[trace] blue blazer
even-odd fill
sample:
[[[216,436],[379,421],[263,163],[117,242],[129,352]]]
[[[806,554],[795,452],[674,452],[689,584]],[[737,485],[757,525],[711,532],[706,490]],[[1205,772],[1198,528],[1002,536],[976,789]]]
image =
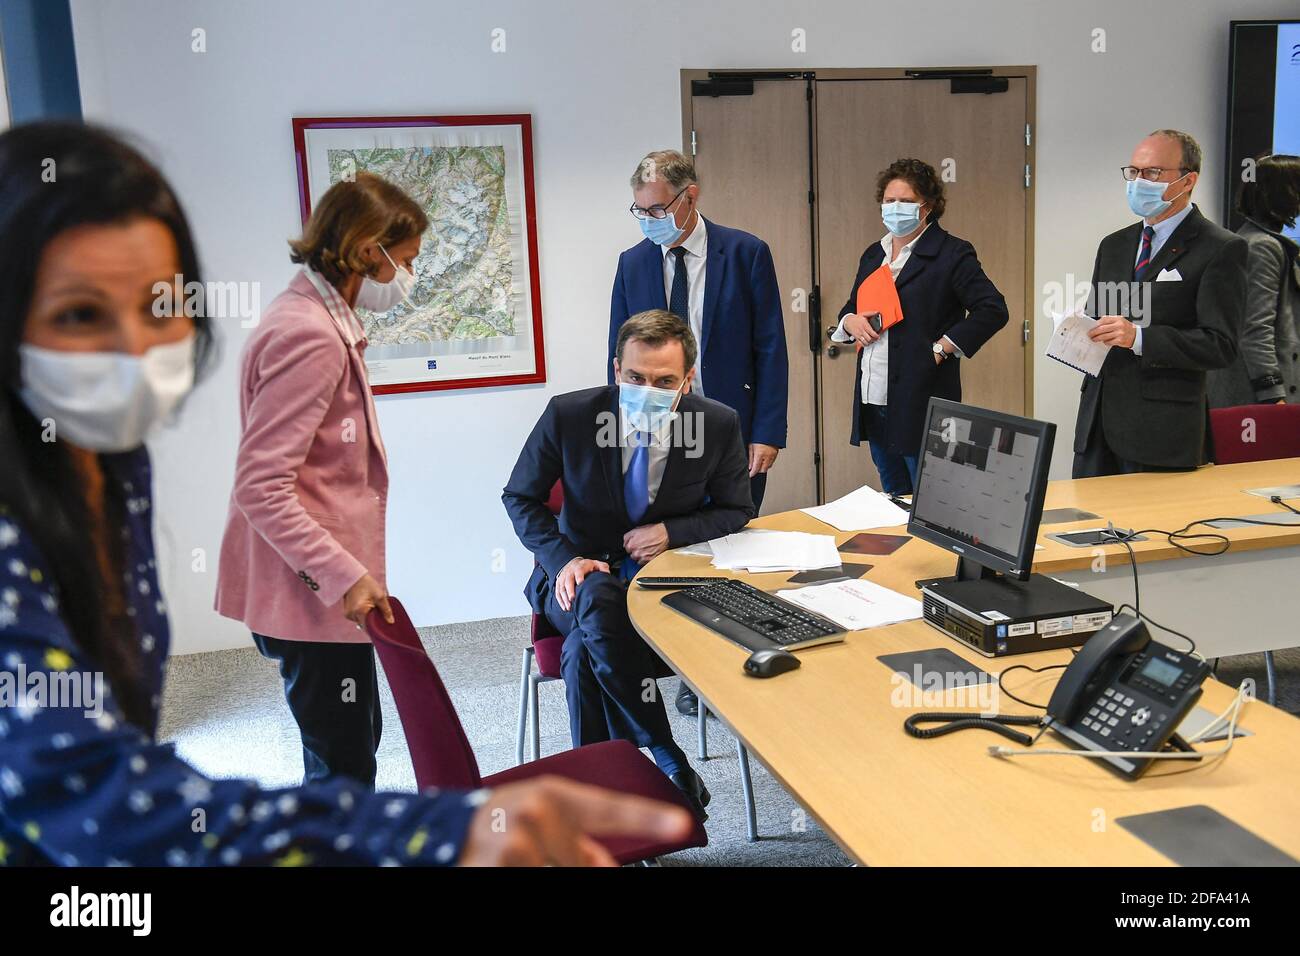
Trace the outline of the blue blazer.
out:
[[[960,360],[956,355],[936,365],[931,345],[946,334],[968,359],[1009,320],[1005,298],[984,273],[971,243],[945,232],[936,221],[922,235],[895,281],[904,319],[889,330],[888,434],[884,443],[889,451],[911,457],[919,454],[926,410],[931,396],[959,401],[961,397]],[[857,311],[856,292],[863,280],[884,262],[884,250],[876,240],[864,252],[848,300],[834,319]],[[850,442],[860,444],[861,363],[864,352],[858,352],[854,386]]]
[[[744,441],[782,447],[786,445],[788,365],[781,296],[770,251],[765,242],[748,233],[705,220],[708,239],[700,352],[702,378],[708,397],[733,408],[738,413]],[[612,295],[607,370],[612,385],[614,349],[620,327],[631,316],[648,309],[667,309],[662,249],[647,239],[620,254]]]

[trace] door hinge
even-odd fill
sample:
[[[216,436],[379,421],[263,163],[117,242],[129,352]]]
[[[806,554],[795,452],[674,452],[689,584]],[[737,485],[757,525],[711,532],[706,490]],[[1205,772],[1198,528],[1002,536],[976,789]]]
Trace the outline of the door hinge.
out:
[[[1023,323],[1023,343],[1027,345],[1030,340],[1030,321],[1026,318]]]
[[[1031,128],[1030,124],[1026,123],[1025,128],[1025,145],[1028,146],[1032,145]]]
[[[813,461],[815,465],[821,464],[821,456],[819,452],[814,451],[813,456]]]
[[[1031,168],[1029,164],[1025,164],[1024,171],[1024,184],[1025,188],[1029,188],[1031,184]]]
[[[691,155],[694,157],[697,153],[697,136],[696,131],[692,128],[690,137]]]

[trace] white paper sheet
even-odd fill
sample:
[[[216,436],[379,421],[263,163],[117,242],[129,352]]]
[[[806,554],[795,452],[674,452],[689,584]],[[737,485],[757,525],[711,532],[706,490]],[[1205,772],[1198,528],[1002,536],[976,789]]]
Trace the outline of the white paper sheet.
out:
[[[712,557],[713,552],[709,541],[702,542],[674,549],[674,553],[686,556],[699,556]]]
[[[1065,315],[1053,312],[1053,319],[1056,323],[1047,348],[1046,355],[1072,368],[1093,376],[1098,376],[1111,347],[1090,339],[1087,334],[1097,325],[1097,321],[1078,310]]]
[[[713,554],[712,565],[720,569],[743,570],[754,572],[814,570],[841,566],[841,558],[835,546],[834,536],[762,529],[751,529],[710,541]]]
[[[831,620],[849,630],[870,628],[922,618],[922,606],[920,602],[868,581],[851,580],[832,582],[777,592],[778,596]]]
[[[799,509],[805,513],[841,531],[861,531],[907,524],[909,513],[895,504],[883,494],[866,485],[836,500],[825,504]]]

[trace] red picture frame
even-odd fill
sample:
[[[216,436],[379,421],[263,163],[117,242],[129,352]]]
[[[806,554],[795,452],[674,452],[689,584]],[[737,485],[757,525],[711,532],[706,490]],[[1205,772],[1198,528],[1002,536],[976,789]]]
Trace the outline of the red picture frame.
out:
[[[537,234],[531,114],[483,114],[446,116],[292,117],[294,157],[299,193],[300,214],[304,225],[310,216],[312,187],[309,177],[307,134],[308,130],[334,130],[383,128],[515,126],[519,127],[524,220],[526,224],[529,298],[534,365],[532,372],[371,385],[375,394],[402,393],[545,383],[546,375]]]

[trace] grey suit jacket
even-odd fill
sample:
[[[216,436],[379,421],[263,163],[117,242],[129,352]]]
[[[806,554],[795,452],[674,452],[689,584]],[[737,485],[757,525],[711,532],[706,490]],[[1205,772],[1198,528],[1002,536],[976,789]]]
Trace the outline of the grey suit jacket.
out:
[[[1134,319],[1139,301],[1150,322],[1143,330],[1143,355],[1118,347],[1109,353],[1098,377],[1084,376],[1076,425],[1075,452],[1083,453],[1093,425],[1100,414],[1102,434],[1109,448],[1122,459],[1157,467],[1194,467],[1207,460],[1208,414],[1206,376],[1209,370],[1227,367],[1237,355],[1236,331],[1241,325],[1246,296],[1247,241],[1211,222],[1194,207],[1160,248],[1131,307],[1118,309],[1106,289],[1131,284],[1142,230],[1141,220],[1104,238],[1098,247],[1088,314],[1122,314]],[[1178,270],[1180,281],[1154,281],[1163,270]]]
[[[1300,252],[1292,240],[1247,219],[1237,233],[1248,242],[1248,279],[1247,302],[1239,340],[1239,358],[1225,370],[1211,372],[1209,380],[1209,400],[1212,408],[1287,400],[1288,404],[1300,401]]]

